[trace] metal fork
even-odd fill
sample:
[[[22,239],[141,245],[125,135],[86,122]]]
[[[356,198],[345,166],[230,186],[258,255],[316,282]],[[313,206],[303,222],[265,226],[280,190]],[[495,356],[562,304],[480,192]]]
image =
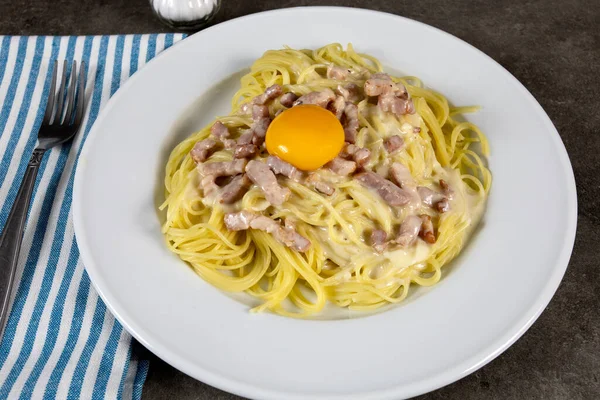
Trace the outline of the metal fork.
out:
[[[76,134],[83,118],[84,106],[85,65],[83,62],[77,77],[77,62],[73,61],[70,78],[67,77],[67,60],[63,63],[61,84],[57,95],[56,90],[58,62],[54,62],[51,86],[43,121],[38,133],[38,142],[29,162],[16,198],[0,237],[0,299],[1,303],[0,314],[0,340],[4,333],[13,283],[15,275],[23,233],[33,190],[40,164],[46,151],[51,148],[69,140]]]

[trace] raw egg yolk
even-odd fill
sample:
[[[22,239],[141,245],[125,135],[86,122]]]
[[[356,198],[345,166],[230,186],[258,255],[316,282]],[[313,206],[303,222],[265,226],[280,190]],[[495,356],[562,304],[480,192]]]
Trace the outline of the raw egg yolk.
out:
[[[298,105],[283,112],[272,121],[266,133],[266,148],[271,155],[275,155],[301,170],[309,171],[319,168],[336,157],[344,145],[344,130],[340,122],[333,113],[321,107],[314,105]]]

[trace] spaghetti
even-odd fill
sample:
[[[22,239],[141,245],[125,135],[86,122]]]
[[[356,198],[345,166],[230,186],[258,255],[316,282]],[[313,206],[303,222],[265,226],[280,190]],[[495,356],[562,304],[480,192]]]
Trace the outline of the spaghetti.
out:
[[[355,146],[369,150],[370,158],[364,169],[385,176],[395,162],[406,167],[417,186],[438,193],[442,182],[452,189],[449,209],[442,212],[419,202],[418,207],[392,207],[375,191],[348,175],[337,175],[324,167],[315,172],[335,189],[329,197],[300,180],[279,178],[278,183],[292,194],[282,205],[272,205],[258,185],[251,185],[241,199],[231,204],[221,204],[210,198],[200,184],[201,176],[190,152],[197,143],[210,137],[212,124],[181,142],[172,152],[166,166],[165,191],[166,199],[161,209],[167,211],[163,231],[170,249],[189,264],[204,280],[225,291],[248,293],[262,302],[251,311],[269,310],[285,316],[306,317],[321,311],[327,302],[357,310],[371,310],[404,300],[412,284],[431,286],[440,281],[442,267],[458,255],[481,215],[491,183],[491,175],[482,156],[487,156],[489,150],[486,138],[474,124],[460,120],[459,114],[475,111],[474,107],[452,108],[444,96],[427,88],[416,77],[390,77],[397,86],[406,88],[416,112],[400,116],[382,110],[361,92],[356,102],[359,113]],[[384,70],[379,61],[371,56],[355,52],[350,44],[345,50],[340,44],[331,44],[316,50],[295,50],[290,48],[268,51],[252,65],[250,72],[241,79],[241,87],[233,97],[231,114],[217,119],[233,134],[231,140],[238,139],[253,126],[252,116],[245,111],[252,101],[274,85],[299,96],[328,89],[337,90],[341,83],[350,82],[362,88],[368,78]],[[309,249],[301,252],[287,246],[266,230],[252,229],[237,231],[228,229],[224,221],[226,214],[249,209],[277,221],[289,221],[294,230],[312,243]],[[435,244],[419,238],[406,246],[390,245],[376,252],[369,238],[374,231],[384,231],[386,237],[394,237],[404,221],[412,215],[422,215],[435,226]],[[233,149],[224,147],[213,152],[205,163],[233,161]],[[402,137],[403,149],[390,153],[383,144],[393,135]],[[327,71],[333,66],[343,68],[350,73],[345,82],[329,77]],[[269,104],[270,115],[276,115],[287,108],[277,98]],[[268,155],[263,148],[254,158],[262,161]]]

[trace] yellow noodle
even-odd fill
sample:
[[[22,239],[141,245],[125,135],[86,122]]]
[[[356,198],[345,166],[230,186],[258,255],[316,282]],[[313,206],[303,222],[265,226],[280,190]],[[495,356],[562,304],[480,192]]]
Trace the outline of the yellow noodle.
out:
[[[432,286],[441,279],[443,266],[459,254],[477,220],[471,213],[470,203],[482,205],[491,186],[491,175],[483,158],[489,154],[488,140],[475,125],[455,118],[459,114],[477,111],[477,107],[451,107],[444,96],[427,88],[417,77],[406,76],[391,78],[405,85],[415,104],[417,120],[372,112],[376,107],[365,99],[358,104],[360,129],[356,144],[372,151],[369,167],[374,170],[392,161],[405,164],[419,185],[433,186],[439,178],[457,174],[458,196],[465,197],[464,204],[436,217],[437,242],[428,246],[425,257],[405,265],[397,265],[393,253],[376,254],[366,239],[373,229],[382,229],[392,236],[406,216],[407,211],[390,208],[380,197],[349,178],[339,178],[334,195],[327,197],[302,184],[288,180],[283,182],[294,194],[282,207],[275,207],[267,203],[263,193],[255,188],[247,191],[239,206],[245,209],[265,209],[272,218],[295,221],[298,232],[311,240],[312,245],[306,253],[296,252],[276,241],[271,235],[261,231],[229,232],[223,223],[224,209],[220,206],[204,205],[198,186],[198,175],[189,153],[196,142],[209,136],[211,124],[186,139],[174,148],[165,167],[165,201],[160,207],[167,217],[162,229],[170,249],[184,260],[206,281],[225,291],[246,292],[263,302],[253,312],[266,310],[286,316],[306,317],[322,311],[327,302],[357,310],[367,311],[405,300],[412,285]],[[326,77],[327,67],[333,64],[352,70],[351,81],[362,87],[369,74],[383,71],[381,63],[374,57],[356,52],[350,44],[345,50],[341,44],[334,43],[315,50],[296,50],[289,48],[267,51],[241,80],[241,86],[232,99],[230,115],[218,119],[238,135],[252,123],[248,115],[238,114],[240,107],[275,83],[299,95],[327,88],[335,89],[340,82]],[[391,155],[383,150],[383,139],[403,131],[404,150]],[[227,161],[232,159],[231,151],[213,153],[209,161]],[[283,108],[276,100],[270,106],[273,113]],[[421,129],[405,132],[406,122]]]

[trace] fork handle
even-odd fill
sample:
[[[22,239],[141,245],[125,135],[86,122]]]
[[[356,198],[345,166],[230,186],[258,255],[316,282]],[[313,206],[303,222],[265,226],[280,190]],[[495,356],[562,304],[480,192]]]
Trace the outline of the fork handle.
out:
[[[18,262],[20,248],[32,194],[40,164],[46,150],[40,149],[35,149],[29,162],[16,198],[14,202],[0,238],[0,299],[1,303],[0,316],[0,339],[2,338],[7,320],[13,283]]]

